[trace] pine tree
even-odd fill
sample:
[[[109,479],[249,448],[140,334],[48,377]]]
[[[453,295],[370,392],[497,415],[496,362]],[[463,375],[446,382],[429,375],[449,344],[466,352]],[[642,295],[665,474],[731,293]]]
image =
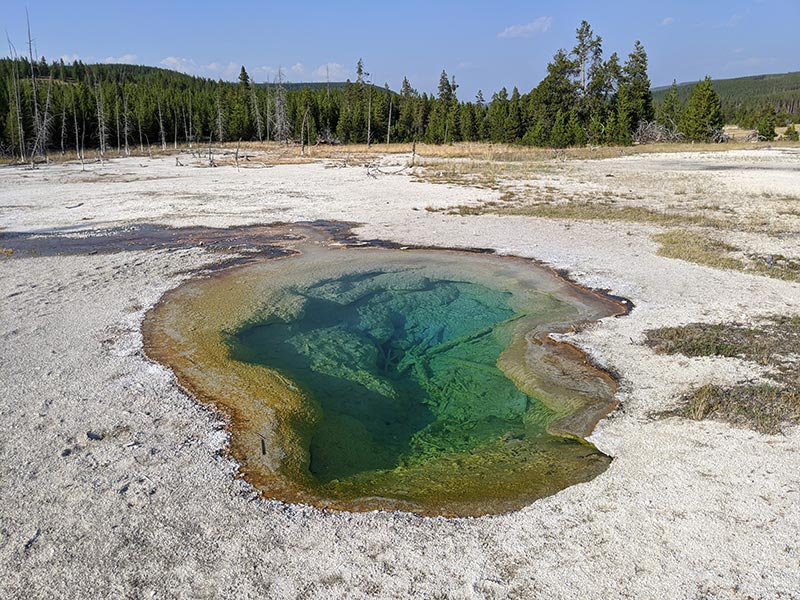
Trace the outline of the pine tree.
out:
[[[768,108],[763,111],[761,116],[759,119],[757,127],[759,138],[769,141],[773,141],[776,137],[775,127],[776,123],[775,112],[772,108]]]
[[[634,46],[634,50],[630,55],[623,69],[623,78],[629,92],[629,115],[631,128],[635,129],[641,121],[653,121],[654,114],[650,80],[647,72],[648,68],[648,60],[646,52],[641,42],[637,40]]]
[[[658,124],[671,129],[677,129],[681,119],[684,108],[679,97],[677,82],[673,80],[672,86],[665,96],[663,101],[659,107],[657,118]]]
[[[579,146],[584,146],[587,142],[588,138],[578,113],[577,109],[573,109],[570,113],[568,124],[568,128],[572,145]]]
[[[488,112],[487,116],[489,132],[489,139],[494,142],[502,142],[505,138],[505,131],[506,119],[508,115],[508,93],[505,87],[498,92],[494,94],[488,108]]]
[[[419,99],[419,94],[410,84],[407,78],[404,77],[401,87],[399,102],[399,114],[394,130],[393,138],[398,141],[412,141],[418,133],[415,128],[415,116]]]
[[[784,134],[785,139],[789,141],[793,141],[795,142],[800,141],[800,134],[795,127],[794,124],[790,124],[787,128]]]
[[[238,80],[241,87],[246,88],[250,82],[249,76],[244,66],[242,64]]]
[[[508,107],[508,111],[505,119],[504,128],[504,141],[507,143],[514,143],[519,141],[522,136],[522,118],[520,100],[520,94],[517,88],[514,87]]]
[[[566,119],[563,112],[559,110],[556,116],[550,137],[550,146],[554,148],[566,148],[572,144],[572,138],[571,133],[568,127]]]
[[[598,145],[603,143],[605,129],[602,116],[599,112],[594,112],[591,118],[589,126],[589,130],[588,143]]]
[[[713,139],[716,132],[723,127],[723,117],[720,99],[713,87],[711,78],[707,76],[704,80],[698,83],[693,89],[679,125],[681,131],[689,141],[709,141]]]
[[[576,31],[576,45],[571,52],[575,59],[579,88],[579,92],[582,98],[586,96],[589,88],[593,72],[597,70],[597,66],[602,60],[602,38],[599,36],[595,36],[588,22],[584,20]]]
[[[619,86],[616,103],[616,112],[613,120],[607,126],[607,138],[609,142],[618,145],[630,145],[632,141],[631,131],[632,123],[633,107],[635,106],[630,88],[624,83]]]

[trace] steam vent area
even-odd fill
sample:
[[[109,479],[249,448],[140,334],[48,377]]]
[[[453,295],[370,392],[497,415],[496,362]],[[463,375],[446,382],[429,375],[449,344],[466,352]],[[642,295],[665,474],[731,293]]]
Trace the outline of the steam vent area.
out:
[[[577,286],[531,261],[471,252],[420,249],[406,250],[372,247],[346,247],[320,228],[296,228],[282,242],[289,251],[264,253],[251,260],[191,279],[169,293],[146,316],[143,328],[147,355],[174,370],[181,385],[204,403],[217,407],[230,420],[231,450],[245,476],[265,497],[353,511],[400,509],[424,515],[473,516],[510,512],[603,472],[612,460],[585,440],[595,424],[615,407],[613,377],[589,364],[582,353],[549,337],[598,319],[625,313],[625,304]]]

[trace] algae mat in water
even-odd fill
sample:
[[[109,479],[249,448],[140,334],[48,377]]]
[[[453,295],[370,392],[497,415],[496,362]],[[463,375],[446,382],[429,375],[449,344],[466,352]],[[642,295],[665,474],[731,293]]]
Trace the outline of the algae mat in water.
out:
[[[511,511],[603,472],[611,460],[581,439],[613,405],[614,381],[586,363],[582,354],[547,337],[550,332],[565,331],[582,322],[624,312],[619,303],[577,287],[529,261],[450,251],[329,248],[308,242],[295,256],[250,264],[187,283],[168,294],[146,319],[144,330],[148,354],[173,368],[182,384],[202,400],[222,408],[231,417],[231,449],[245,476],[268,497],[350,510],[399,509],[429,514],[470,516]]]

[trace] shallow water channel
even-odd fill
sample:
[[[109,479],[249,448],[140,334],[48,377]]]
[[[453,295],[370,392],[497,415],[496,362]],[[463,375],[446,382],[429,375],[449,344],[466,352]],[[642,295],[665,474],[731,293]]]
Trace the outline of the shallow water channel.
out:
[[[310,242],[289,258],[267,259],[190,281],[169,293],[147,317],[144,327],[147,354],[173,368],[182,384],[200,399],[222,409],[231,420],[231,449],[245,476],[268,497],[348,510],[399,509],[430,515],[471,516],[512,511],[571,485],[591,479],[606,469],[611,460],[582,439],[614,405],[615,383],[611,377],[588,364],[576,349],[552,341],[547,335],[625,311],[619,303],[576,286],[527,260],[445,251],[336,248]]]

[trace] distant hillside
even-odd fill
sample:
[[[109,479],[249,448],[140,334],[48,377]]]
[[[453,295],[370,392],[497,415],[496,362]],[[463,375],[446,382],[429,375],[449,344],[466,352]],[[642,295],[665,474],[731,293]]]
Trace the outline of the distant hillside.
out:
[[[347,84],[346,82],[283,82],[283,87],[288,91],[299,91],[306,89],[313,91],[330,89],[331,91],[336,90],[344,90]],[[260,83],[256,86],[268,89],[273,89],[278,84],[269,83]],[[372,86],[374,90],[386,91],[383,87],[373,84]]]
[[[345,88],[346,82],[283,82],[283,87],[289,91],[297,91],[308,88],[313,91],[321,89],[342,90]],[[272,83],[259,83],[258,86],[265,88],[273,88],[278,84]]]
[[[65,67],[72,72],[77,71],[78,78],[82,77],[85,72],[90,72],[95,77],[102,80],[109,79],[119,80],[123,78],[127,81],[139,82],[162,78],[168,78],[174,82],[181,82],[185,84],[196,81],[215,81],[215,80],[196,76],[165,68],[141,65],[99,63],[95,64],[76,63],[78,67],[69,62]],[[345,88],[346,82],[289,82],[285,81],[282,86],[288,91],[298,91],[307,88],[313,91],[321,89],[341,90]],[[272,88],[277,84],[271,83],[258,83],[257,87]],[[52,67],[54,76],[58,77],[57,71],[60,66],[56,65]]]
[[[139,81],[161,77],[166,77],[186,83],[197,79],[209,81],[213,80],[190,75],[164,68],[139,65],[115,64],[90,64],[85,67],[102,79],[113,78],[119,78],[124,75],[125,79],[132,81]],[[288,91],[299,91],[307,88],[313,91],[322,89],[343,90],[347,82],[295,82],[283,81],[283,87]],[[256,84],[260,88],[270,89],[276,87],[276,83],[265,82]],[[376,85],[375,89],[384,89]]]
[[[800,71],[783,74],[768,74],[729,79],[713,80],[713,86],[721,98],[727,122],[748,126],[751,118],[770,106],[779,113],[792,116],[796,121],[800,116]],[[679,95],[682,101],[686,101],[697,82],[687,82],[678,84]],[[670,86],[653,88],[653,95],[656,102],[662,101]]]

